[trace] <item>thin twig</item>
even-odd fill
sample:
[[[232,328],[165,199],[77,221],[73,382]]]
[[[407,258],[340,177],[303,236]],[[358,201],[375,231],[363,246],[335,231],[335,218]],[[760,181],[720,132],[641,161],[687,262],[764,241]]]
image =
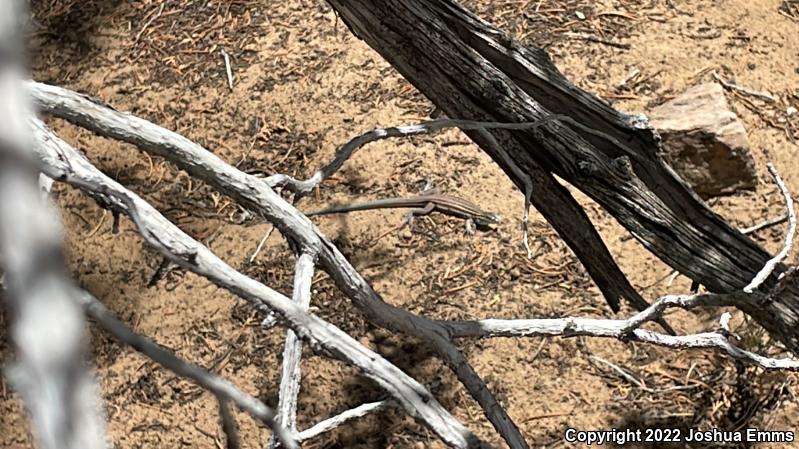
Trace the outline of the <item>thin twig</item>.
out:
[[[85,291],[78,291],[76,296],[89,315],[104,329],[120,341],[146,356],[155,362],[179,376],[189,379],[218,397],[221,409],[225,401],[229,401],[259,420],[274,431],[283,444],[290,448],[298,448],[296,436],[290,431],[276,422],[274,412],[259,400],[243,392],[226,380],[221,378],[197,365],[187,362],[143,336],[134,332],[110,313],[104,305],[92,295]]]
[[[303,442],[309,440],[332,430],[353,419],[365,416],[376,411],[383,410],[396,405],[393,400],[385,400],[377,402],[366,403],[320,422],[298,434],[298,441]]]
[[[134,43],[137,43],[146,29],[157,19],[160,17],[166,4],[165,2],[161,3],[160,7],[157,13],[148,20],[137,34],[134,39]]]
[[[230,58],[228,54],[224,49],[220,49],[222,55],[224,60],[226,73],[229,88],[232,92],[233,88],[233,76],[230,62]]]
[[[769,103],[776,103],[777,101],[774,97],[767,93],[755,91],[750,89],[739,86],[737,84],[730,82],[724,80],[717,72],[713,71],[712,74],[715,79],[724,87],[729,90],[734,90],[746,95],[758,98]]]
[[[256,258],[262,249],[264,245],[271,235],[275,229],[274,225],[270,225],[268,230],[258,244],[256,248],[252,254],[249,259],[249,263],[253,263]]]
[[[789,218],[788,214],[786,214],[781,216],[769,219],[751,226],[749,227],[739,229],[740,232],[748,235],[773,226],[786,222]]]
[[[609,367],[614,371],[620,376],[632,384],[646,391],[651,391],[644,381],[635,377],[617,365],[603,358],[596,356],[592,355],[588,358],[594,361],[599,362]]]
[[[584,33],[566,32],[562,34],[567,37],[575,39],[579,39],[602,44],[622,49],[630,49],[631,45],[628,43],[621,42],[604,38],[594,35]]]
[[[796,229],[797,219],[794,210],[794,204],[791,195],[776,169],[770,162],[767,167],[774,180],[783,196],[786,205],[789,223],[789,227],[785,237],[784,244],[780,252],[768,261],[747,286],[743,288],[744,292],[750,293],[757,289],[771,275],[774,270],[789,254],[792,247]]]

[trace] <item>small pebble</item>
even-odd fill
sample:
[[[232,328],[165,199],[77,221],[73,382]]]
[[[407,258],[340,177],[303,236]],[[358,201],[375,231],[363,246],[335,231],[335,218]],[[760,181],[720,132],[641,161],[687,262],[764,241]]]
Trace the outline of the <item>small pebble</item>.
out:
[[[586,18],[586,16],[580,11],[576,11],[575,14],[579,20],[585,20]]]

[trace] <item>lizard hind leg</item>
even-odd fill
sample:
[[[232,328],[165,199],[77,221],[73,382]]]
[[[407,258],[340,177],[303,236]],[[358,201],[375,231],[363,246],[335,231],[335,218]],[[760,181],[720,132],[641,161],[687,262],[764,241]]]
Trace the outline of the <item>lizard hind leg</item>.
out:
[[[412,225],[416,217],[416,215],[412,212],[408,212],[405,216],[405,218],[397,229],[399,231],[407,227],[412,227]]]
[[[400,230],[406,227],[411,225],[417,216],[427,215],[431,213],[435,208],[435,204],[431,202],[422,208],[415,208],[410,210],[407,215],[400,228]]]

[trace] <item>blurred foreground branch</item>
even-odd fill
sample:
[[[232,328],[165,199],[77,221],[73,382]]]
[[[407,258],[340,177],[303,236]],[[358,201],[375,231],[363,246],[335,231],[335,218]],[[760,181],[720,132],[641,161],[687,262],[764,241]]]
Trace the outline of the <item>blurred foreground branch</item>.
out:
[[[24,77],[19,24],[23,22],[23,1],[5,0],[0,3],[0,135],[0,259],[2,263],[4,295],[12,320],[10,336],[14,346],[15,359],[5,371],[9,381],[21,396],[32,419],[37,447],[44,449],[105,449],[105,425],[94,380],[85,361],[84,314],[71,294],[72,282],[65,270],[59,221],[40,193],[38,165],[31,148],[33,144],[28,123],[32,117],[27,90],[22,86]]]

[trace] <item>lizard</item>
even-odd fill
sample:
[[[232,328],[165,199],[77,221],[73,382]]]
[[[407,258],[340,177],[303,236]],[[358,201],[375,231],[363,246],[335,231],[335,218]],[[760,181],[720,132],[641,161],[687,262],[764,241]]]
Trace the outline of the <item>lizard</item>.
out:
[[[342,213],[389,208],[410,208],[409,220],[416,216],[426,215],[436,211],[451,216],[467,220],[467,232],[471,231],[469,224],[472,223],[482,230],[489,230],[501,221],[500,216],[494,213],[484,211],[470,201],[450,195],[435,193],[429,193],[411,197],[381,199],[360,203],[330,207],[305,214],[310,216]]]

